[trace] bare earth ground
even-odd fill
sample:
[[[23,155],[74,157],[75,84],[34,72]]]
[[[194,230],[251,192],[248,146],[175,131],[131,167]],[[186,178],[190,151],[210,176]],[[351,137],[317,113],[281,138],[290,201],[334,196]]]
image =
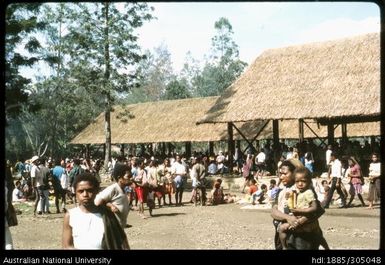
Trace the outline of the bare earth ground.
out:
[[[134,211],[129,212],[128,223],[133,226],[125,229],[131,249],[241,249],[248,249],[263,250],[274,249],[273,242],[274,229],[270,215],[270,210],[265,206],[256,206],[236,204],[226,204],[215,206],[195,206],[189,202],[191,194],[188,189],[184,194],[184,207],[166,206],[154,209],[154,216],[143,219]],[[378,204],[373,210],[360,207],[358,200],[353,203],[358,206],[339,210],[335,204],[320,218],[320,224],[331,249],[378,249],[380,242],[380,209]],[[53,214],[34,217],[32,213],[32,207],[25,204],[14,205],[23,212],[18,216],[19,226],[10,227],[15,249],[61,249],[61,242],[63,218],[63,213],[57,214],[52,203],[50,209]],[[238,192],[230,191],[241,198],[245,195]],[[144,213],[149,216],[148,209]],[[74,206],[69,204],[68,209]]]

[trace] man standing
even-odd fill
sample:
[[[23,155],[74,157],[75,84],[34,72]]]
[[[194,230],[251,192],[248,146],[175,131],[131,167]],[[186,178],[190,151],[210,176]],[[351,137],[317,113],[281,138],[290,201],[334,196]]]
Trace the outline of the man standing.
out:
[[[186,169],[184,165],[182,163],[180,155],[176,155],[176,160],[172,166],[172,170],[171,170],[173,177],[174,175],[174,180],[176,187],[175,199],[176,201],[176,206],[182,206],[182,200],[185,182],[184,179],[187,173],[186,174]]]
[[[43,182],[38,165],[39,161],[39,157],[37,156],[33,156],[30,161],[31,161],[32,167],[30,172],[31,178],[32,188],[33,186],[35,197],[34,214],[35,216],[37,208],[40,200],[40,194],[39,189]],[[42,212],[43,211],[39,210],[38,214],[42,215]],[[41,189],[41,193],[43,197],[43,192]]]
[[[56,161],[55,159],[55,166],[52,171],[52,175],[53,185],[55,195],[55,199],[56,213],[60,213],[59,203],[59,199],[63,200],[62,201],[62,211],[66,213],[66,207],[65,209],[66,201],[66,190],[62,188],[61,183],[61,179],[64,173],[65,176],[66,174],[65,168],[65,164],[63,160],[61,161],[57,159]]]
[[[330,171],[329,180],[331,177],[331,186],[324,204],[324,208],[329,208],[329,205],[333,196],[335,189],[339,195],[341,199],[341,203],[340,208],[344,208],[346,205],[346,199],[341,187],[343,184],[341,180],[342,178],[342,166],[340,161],[337,157],[336,153],[332,152],[330,156],[330,161],[331,167]]]

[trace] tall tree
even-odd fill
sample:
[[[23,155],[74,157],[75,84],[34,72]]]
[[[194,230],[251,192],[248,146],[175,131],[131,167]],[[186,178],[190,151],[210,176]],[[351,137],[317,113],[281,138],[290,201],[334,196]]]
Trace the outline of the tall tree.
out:
[[[146,59],[140,62],[138,68],[138,75],[140,78],[138,85],[131,93],[128,98],[127,102],[132,103],[152,101],[157,101],[162,99],[166,91],[166,88],[169,83],[176,78],[172,67],[171,54],[168,49],[166,45],[162,43],[152,51],[146,50]]]
[[[197,90],[197,86],[194,85],[194,80],[199,76],[201,71],[199,65],[199,61],[193,58],[191,51],[188,51],[185,57],[185,61],[182,69],[180,73],[180,78],[181,82],[185,84],[188,90],[190,95],[193,97],[197,97],[201,96],[199,92]]]
[[[239,52],[238,47],[232,37],[234,33],[231,25],[228,19],[223,17],[216,21],[214,26],[216,31],[216,35],[212,39],[211,53],[200,75],[195,78],[193,82],[200,96],[209,96],[220,95],[242,72],[247,64],[239,59]]]
[[[30,67],[43,58],[39,57],[40,42],[33,34],[36,30],[44,28],[45,23],[39,21],[36,14],[39,10],[41,4],[17,4],[8,5],[6,9],[5,20],[5,88],[6,94],[5,110],[7,120],[11,117],[16,117],[22,109],[23,105],[27,105],[31,111],[35,109],[39,106],[28,101],[28,86],[31,82],[31,80],[20,75],[20,67]],[[27,51],[27,55],[19,51],[18,48]]]
[[[76,23],[72,24],[69,28],[69,37],[72,38],[73,47],[71,57],[75,59],[71,61],[80,68],[86,67],[88,71],[92,71],[92,75],[88,76],[88,89],[93,90],[97,89],[102,95],[104,101],[106,148],[105,165],[107,165],[111,155],[111,134],[110,119],[112,103],[119,92],[128,91],[134,82],[135,74],[129,72],[130,68],[144,58],[140,53],[140,49],[137,43],[137,38],[134,33],[135,29],[142,26],[144,21],[152,19],[151,10],[146,3],[126,3],[122,8],[118,9],[117,4],[105,2],[103,3],[91,3],[79,4]],[[99,96],[96,100],[100,100]]]
[[[179,99],[189,98],[192,96],[191,95],[185,82],[176,80],[173,80],[167,85],[166,90],[162,98],[166,100]]]

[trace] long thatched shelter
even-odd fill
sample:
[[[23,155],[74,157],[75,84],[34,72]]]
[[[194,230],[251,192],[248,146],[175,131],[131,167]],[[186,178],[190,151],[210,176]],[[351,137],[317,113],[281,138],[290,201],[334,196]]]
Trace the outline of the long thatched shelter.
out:
[[[199,123],[215,123],[242,122],[254,120],[305,119],[349,121],[380,121],[380,35],[376,33],[361,36],[337,40],[268,50],[262,53],[249,67],[217,100],[213,106],[199,121]]]
[[[279,145],[279,131],[278,120],[298,120],[298,130],[300,142],[304,139],[305,120],[310,119],[327,126],[328,142],[333,144],[334,138],[334,132],[338,125],[341,125],[342,135],[346,140],[348,123],[380,121],[381,114],[380,97],[380,34],[374,33],[360,36],[331,41],[293,46],[268,50],[262,53],[236,81],[225,90],[215,103],[197,123],[227,123],[229,136],[228,146],[231,154],[234,149],[231,125],[235,122],[243,122],[259,120],[272,120],[274,144]]]
[[[196,125],[196,121],[207,111],[219,97],[207,97],[205,98],[194,98],[141,103],[125,105],[114,106],[111,115],[111,140],[113,144],[126,143],[148,143],[171,142],[202,142],[227,140],[227,129],[226,124],[208,124]],[[104,127],[104,113],[101,113],[95,120],[75,137],[71,142],[73,144],[101,144],[105,143]],[[265,123],[260,121],[255,121],[247,124],[243,123],[236,123],[248,139],[253,138],[255,134]],[[234,134],[235,140],[243,138],[237,133]],[[258,139],[264,138],[268,135],[261,134]]]
[[[157,143],[166,142],[211,142],[228,140],[228,129],[227,124],[220,123],[214,124],[205,124],[197,125],[196,121],[203,116],[206,111],[212,106],[219,97],[209,97],[205,98],[198,98],[141,103],[135,104],[114,106],[111,116],[111,124],[112,144],[119,144]],[[273,138],[272,122],[260,121],[251,121],[249,122],[238,122],[233,124],[242,134],[237,131],[235,131],[233,136],[235,140],[245,140],[252,144],[253,140],[269,139]],[[71,141],[72,144],[95,145],[105,144],[104,123],[104,113],[102,113]],[[361,124],[353,124],[349,129],[349,136],[368,136],[379,135],[379,126],[378,122],[371,122],[368,127]],[[279,133],[283,139],[298,139],[298,133],[297,122],[290,120],[283,120],[279,129]],[[321,126],[317,123],[308,119],[307,123],[309,127],[305,127],[304,134],[306,138],[314,138],[315,134],[321,137],[327,137],[327,131],[325,126]],[[336,137],[342,137],[341,130],[336,130]]]

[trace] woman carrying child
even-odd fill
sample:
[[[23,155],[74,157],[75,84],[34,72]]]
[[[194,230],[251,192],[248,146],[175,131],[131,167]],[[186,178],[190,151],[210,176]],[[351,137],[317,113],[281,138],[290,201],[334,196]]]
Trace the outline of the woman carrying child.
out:
[[[296,226],[293,226],[288,223],[281,223],[278,227],[279,236],[283,249],[288,249],[287,242],[287,237],[289,232],[296,233],[306,232],[309,233],[319,233],[321,229],[317,218],[315,218],[317,213],[317,196],[312,186],[311,173],[307,168],[299,168],[294,171],[296,188],[290,191],[285,194],[286,199],[288,199],[284,209],[286,213],[294,215],[297,219],[295,222]],[[302,219],[303,216],[313,217],[311,222],[304,223]],[[325,249],[329,248],[325,240],[320,242]]]
[[[321,244],[327,249],[327,245],[325,239],[323,238],[322,231],[317,224],[317,220],[324,212],[320,204],[314,194],[315,199],[308,203],[308,195],[301,195],[299,199],[301,208],[302,207],[307,204],[308,209],[301,209],[300,207],[291,214],[287,211],[288,202],[290,202],[286,196],[287,193],[294,194],[296,180],[294,173],[296,169],[304,169],[303,164],[297,159],[290,159],[282,162],[279,169],[279,174],[281,182],[284,187],[278,194],[276,202],[272,209],[271,215],[276,228],[275,235],[275,249],[282,249],[286,246],[281,245],[280,234],[286,229],[284,223],[288,224],[290,229],[286,230],[287,236],[285,242],[288,249],[306,250],[309,249],[318,249]],[[298,185],[302,191],[306,191],[308,189],[303,187],[305,183],[311,183],[311,180],[307,181],[306,174],[302,173],[303,176],[298,175]],[[309,229],[305,227],[309,225]]]

